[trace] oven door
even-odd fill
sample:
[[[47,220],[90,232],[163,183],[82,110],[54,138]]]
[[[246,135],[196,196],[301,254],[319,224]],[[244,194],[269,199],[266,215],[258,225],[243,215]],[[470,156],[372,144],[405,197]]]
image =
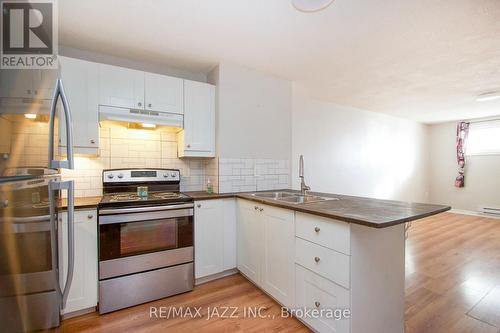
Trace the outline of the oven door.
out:
[[[168,206],[140,207],[105,209],[99,209],[99,278],[103,279],[151,270],[189,262],[193,262],[193,203]]]

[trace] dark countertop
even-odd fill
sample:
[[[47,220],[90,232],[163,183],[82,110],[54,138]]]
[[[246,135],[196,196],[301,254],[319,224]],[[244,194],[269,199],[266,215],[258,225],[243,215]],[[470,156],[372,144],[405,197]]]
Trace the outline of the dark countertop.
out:
[[[354,223],[376,228],[384,228],[420,219],[447,211],[452,207],[441,205],[384,200],[351,196],[322,193],[310,192],[310,194],[339,198],[341,200],[335,200],[301,204],[288,203],[271,199],[258,198],[249,193],[225,193],[221,194],[215,193],[211,194],[201,191],[183,192],[195,200],[206,200],[228,198],[241,198],[273,206],[334,219],[347,222]],[[75,209],[96,208],[101,199],[100,195],[92,197],[83,197],[75,198]],[[59,204],[60,208],[65,209],[67,206],[67,199],[62,199]]]
[[[92,208],[96,208],[99,203],[101,199],[101,196],[93,196],[91,197],[79,197],[75,198],[75,209]],[[59,208],[64,209],[68,208],[67,207],[67,200],[66,198],[59,200]]]
[[[234,197],[241,198],[277,207],[291,209],[297,211],[357,224],[363,225],[376,228],[384,228],[416,220],[441,213],[452,209],[448,206],[420,203],[414,203],[341,195],[323,193],[309,192],[311,194],[338,198],[341,200],[335,200],[301,204],[288,203],[271,199],[258,198],[249,193],[209,194],[201,192],[184,192],[195,200],[202,200]]]
[[[216,199],[229,198],[233,198],[238,194],[236,193],[221,193],[223,194],[216,193],[212,193],[210,194],[204,191],[192,191],[188,192],[182,192],[192,198],[194,200],[207,200]]]

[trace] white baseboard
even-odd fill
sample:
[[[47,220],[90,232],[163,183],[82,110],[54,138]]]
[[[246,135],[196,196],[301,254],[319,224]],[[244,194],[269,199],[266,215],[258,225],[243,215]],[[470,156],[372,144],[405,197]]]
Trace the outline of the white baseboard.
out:
[[[500,219],[500,216],[492,215],[479,212],[475,211],[465,210],[456,209],[452,209],[448,212],[452,213],[465,215],[476,216],[480,217],[496,219]]]
[[[90,307],[85,309],[75,311],[67,313],[64,313],[62,316],[62,320],[64,320],[75,317],[80,316],[97,311],[97,307],[95,305],[94,307]]]
[[[239,272],[236,267],[222,272],[207,276],[195,279],[195,285],[199,285],[202,284],[218,279],[228,276],[236,274]]]

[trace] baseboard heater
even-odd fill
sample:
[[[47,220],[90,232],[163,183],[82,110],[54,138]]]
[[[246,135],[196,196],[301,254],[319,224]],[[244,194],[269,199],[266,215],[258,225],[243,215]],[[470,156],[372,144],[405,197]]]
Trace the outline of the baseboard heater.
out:
[[[500,216],[500,207],[496,207],[485,206],[481,207],[480,206],[479,211],[482,213],[492,215]]]

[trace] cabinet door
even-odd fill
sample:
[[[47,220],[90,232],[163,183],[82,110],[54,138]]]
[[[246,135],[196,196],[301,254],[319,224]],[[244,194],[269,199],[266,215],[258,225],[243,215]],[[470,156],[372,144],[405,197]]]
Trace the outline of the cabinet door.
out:
[[[99,64],[99,88],[100,100],[99,104],[118,107],[140,109],[144,109],[144,72],[125,68],[101,64]]]
[[[146,100],[145,108],[149,110],[179,114],[183,114],[184,107],[183,106],[183,80],[178,78],[162,75],[150,73],[145,73],[145,102]]]
[[[183,145],[182,149],[189,155],[189,151],[208,152],[207,157],[214,156],[215,146],[215,86],[209,84],[198,82],[184,80],[184,99],[185,111],[184,118]]]
[[[223,202],[220,200],[209,200],[205,201],[197,201],[195,204],[195,213],[194,217],[195,231],[195,278],[199,278],[210,275],[222,272],[224,269],[224,220]]]
[[[264,259],[262,277],[262,288],[266,291],[282,304],[289,307],[294,306],[294,295],[295,291],[294,280],[295,271],[294,262],[294,241],[295,237],[294,226],[294,215],[293,211],[275,208],[268,206],[261,206],[264,220],[264,231],[263,235],[264,239]]]
[[[74,254],[74,273],[65,309],[63,309],[64,314],[93,307],[97,305],[98,295],[98,278],[97,233],[97,212],[94,210],[86,211],[75,211],[74,236]],[[67,273],[67,256],[68,252],[67,243],[67,213],[62,213],[60,217],[60,247],[62,250],[60,256],[60,271],[62,275],[60,279],[62,287],[64,285]]]
[[[33,90],[34,98],[47,99],[51,99],[55,88],[55,84],[58,77],[58,70],[33,70]]]
[[[346,309],[350,309],[350,300],[351,296],[349,291],[334,283],[306,269],[299,265],[296,265],[296,301],[295,308],[317,309],[319,311],[323,311],[326,309],[337,309],[341,310]],[[351,322],[350,318],[337,319],[325,315],[314,318],[310,316],[304,316],[303,320],[312,328],[317,332],[334,333],[347,333],[351,332],[350,326]]]
[[[23,98],[34,98],[33,83],[34,70],[17,70],[14,69],[10,70],[0,70],[0,97]]]
[[[81,153],[96,153],[99,144],[98,93],[99,64],[71,58],[59,57],[61,74],[73,121],[73,136],[75,151]],[[60,135],[60,146],[66,146],[66,135]],[[60,133],[65,133],[65,121],[60,121]],[[85,149],[91,149],[87,152]]]
[[[224,270],[228,270],[236,268],[237,257],[236,224],[236,200],[232,198],[230,199],[223,199],[222,201],[223,205],[224,217]]]
[[[237,241],[238,255],[237,260],[238,268],[244,275],[260,286],[261,278],[261,266],[263,253],[262,248],[263,222],[262,215],[256,209],[252,202],[242,200],[238,200],[238,222],[237,226],[238,242]]]

